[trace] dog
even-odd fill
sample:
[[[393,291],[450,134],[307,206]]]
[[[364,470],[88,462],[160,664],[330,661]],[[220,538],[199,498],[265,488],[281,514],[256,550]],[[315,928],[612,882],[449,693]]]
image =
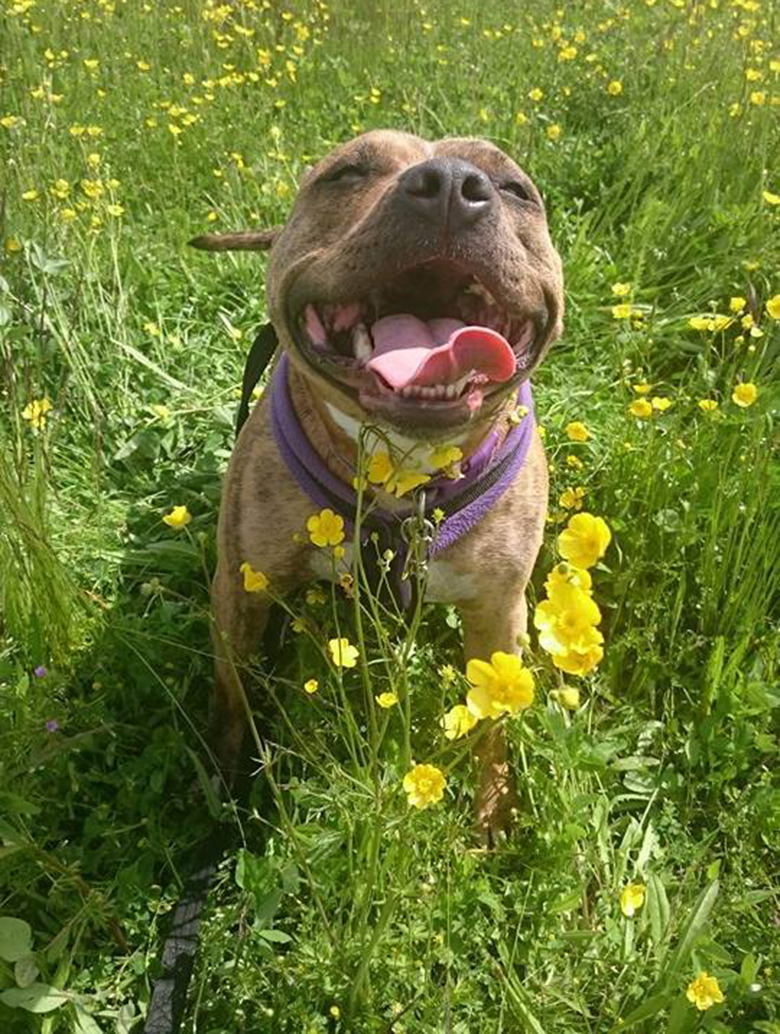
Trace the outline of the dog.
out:
[[[216,664],[213,712],[219,759],[228,770],[241,754],[247,723],[239,667],[257,650],[271,604],[266,594],[245,591],[240,567],[247,562],[283,594],[329,573],[321,551],[299,533],[323,501],[307,482],[306,454],[318,468],[317,484],[327,483],[339,498],[352,490],[360,429],[368,423],[395,449],[426,452],[443,445],[460,449],[460,472],[507,442],[518,413],[518,394],[562,328],[563,292],[561,261],[550,239],[543,199],[529,176],[499,148],[482,139],[448,138],[433,143],[401,131],[370,131],[338,147],[305,174],[286,224],[269,229],[202,236],[190,243],[205,250],[270,250],[267,285],[269,314],[283,351],[273,379],[284,381],[263,394],[237,439],[224,484],[218,530],[218,560],[212,594]],[[465,657],[488,659],[494,651],[518,652],[527,624],[525,590],[541,543],[547,508],[547,467],[540,436],[534,431],[525,445],[523,462],[486,508],[428,561],[426,599],[456,605],[462,618]],[[479,776],[475,805],[478,827],[489,840],[510,825],[514,799],[503,726],[495,723],[478,746]],[[404,517],[411,502],[381,483],[368,486],[383,513]],[[304,441],[291,459],[278,426],[289,418]],[[282,417],[273,410],[279,392],[285,397]],[[438,471],[423,466],[434,485]]]

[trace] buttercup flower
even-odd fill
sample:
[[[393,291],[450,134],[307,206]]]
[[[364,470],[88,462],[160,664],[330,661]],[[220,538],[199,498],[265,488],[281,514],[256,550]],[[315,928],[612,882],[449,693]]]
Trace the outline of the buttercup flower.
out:
[[[443,773],[436,766],[425,764],[417,764],[403,778],[403,788],[407,795],[409,804],[419,809],[423,809],[441,800],[446,786],[446,779]]]
[[[468,709],[476,718],[497,717],[504,713],[513,714],[532,705],[534,697],[534,685],[532,673],[524,668],[520,657],[497,650],[491,656],[490,662],[473,658],[467,662],[466,676],[472,687],[467,694]]]
[[[611,312],[614,319],[624,319],[639,318],[643,315],[642,310],[634,306],[630,303],[621,303],[611,307]]]
[[[545,582],[545,588],[549,596],[553,597],[558,589],[571,584],[589,594],[592,587],[592,579],[588,570],[562,562],[557,565],[550,571]]]
[[[566,509],[574,509],[579,510],[582,508],[583,502],[586,492],[582,486],[565,489],[559,498],[559,504]]]
[[[569,521],[566,529],[558,536],[558,549],[562,556],[576,567],[591,568],[605,553],[611,540],[611,532],[604,519],[585,512],[573,516]]]
[[[460,461],[463,455],[462,451],[458,446],[452,445],[440,447],[433,452],[430,459],[431,465],[437,469],[444,469]]]
[[[565,425],[564,432],[571,441],[582,442],[586,441],[591,437],[590,432],[585,424],[579,421],[573,421]]]
[[[775,194],[767,190],[762,191],[762,196],[764,200],[767,204],[774,205],[780,205],[780,194]]]
[[[644,904],[646,892],[646,886],[642,883],[629,883],[622,891],[620,897],[620,904],[621,910],[625,916],[631,918]]]
[[[344,519],[329,508],[324,508],[318,514],[314,514],[309,517],[306,525],[311,542],[318,547],[336,546],[344,540]]]
[[[711,976],[705,971],[701,971],[689,985],[686,991],[686,998],[701,1011],[705,1011],[713,1005],[724,1001],[724,996],[715,977]]]
[[[555,700],[562,706],[568,710],[576,711],[580,705],[580,690],[576,687],[565,686],[561,688],[550,691],[550,697]]]
[[[748,382],[744,382],[736,385],[732,394],[732,399],[734,403],[743,408],[747,408],[756,401],[758,392],[755,384]]]
[[[612,293],[617,297],[626,297],[631,293],[632,285],[627,282],[616,282],[611,287]]]
[[[651,401],[652,408],[657,411],[662,412],[666,411],[673,404],[672,400],[667,397],[654,396]]]
[[[388,453],[381,451],[373,454],[369,463],[368,479],[371,484],[381,485],[387,492],[395,494],[399,498],[430,480],[430,476],[412,468],[395,467]]]
[[[609,95],[614,96],[619,96],[623,91],[623,86],[621,82],[617,80],[612,80],[607,87],[607,91]]]
[[[384,692],[375,697],[377,704],[384,709],[389,709],[398,703],[398,696],[393,692]]]
[[[22,412],[23,419],[29,421],[32,427],[39,431],[46,427],[47,413],[53,409],[51,401],[46,397],[40,399],[34,399],[26,406]]]
[[[602,643],[601,634],[596,632],[595,626],[602,620],[600,610],[590,594],[571,582],[557,584],[548,599],[538,604],[534,613],[534,624],[540,633],[539,640],[541,646],[555,657],[567,654],[573,650],[585,652]]]
[[[454,740],[466,735],[476,726],[479,720],[465,705],[459,704],[450,709],[444,716],[441,723],[444,730],[444,734],[447,739]]]
[[[318,679],[313,678],[309,678],[303,685],[305,692],[311,695],[318,691],[319,687]]]
[[[259,571],[255,571],[252,567],[249,562],[243,562],[238,570],[243,574],[243,584],[246,592],[264,592],[268,587],[269,581],[266,575]]]
[[[651,403],[645,398],[639,398],[632,402],[628,407],[628,411],[634,416],[640,419],[647,419],[652,415],[653,407]]]
[[[183,528],[191,522],[192,517],[186,505],[174,506],[170,513],[164,515],[162,519],[164,523],[173,528],[178,530]]]
[[[334,666],[346,668],[355,668],[359,654],[358,649],[350,644],[347,638],[342,637],[329,640],[328,646]]]
[[[770,298],[766,303],[766,312],[772,319],[780,320],[780,293]]]
[[[738,313],[742,311],[747,304],[747,299],[741,296],[734,296],[730,298],[729,307],[730,311],[734,313]]]
[[[701,410],[705,412],[711,412],[717,409],[719,404],[716,400],[707,398],[699,400],[698,405]]]

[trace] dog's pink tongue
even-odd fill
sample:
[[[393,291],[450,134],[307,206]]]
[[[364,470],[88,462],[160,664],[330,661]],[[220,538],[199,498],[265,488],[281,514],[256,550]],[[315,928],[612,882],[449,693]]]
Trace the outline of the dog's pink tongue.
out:
[[[395,391],[411,385],[424,386],[453,383],[473,371],[496,383],[508,380],[515,372],[516,358],[511,346],[501,334],[486,327],[464,325],[462,321],[454,319],[436,319],[425,322],[410,314],[400,314],[381,318],[370,327],[375,349],[367,366],[383,378]]]

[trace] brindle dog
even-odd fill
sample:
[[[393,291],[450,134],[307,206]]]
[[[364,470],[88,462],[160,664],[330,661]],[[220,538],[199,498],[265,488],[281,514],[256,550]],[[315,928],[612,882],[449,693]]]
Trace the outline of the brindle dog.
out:
[[[288,385],[294,408],[310,442],[330,470],[348,484],[353,480],[358,428],[366,421],[382,427],[400,443],[458,443],[466,459],[494,429],[506,435],[518,385],[529,377],[561,330],[563,305],[561,262],[550,240],[542,197],[528,175],[494,144],[478,139],[446,139],[433,143],[399,131],[372,131],[336,148],[305,175],[287,223],[279,228],[196,238],[195,245],[210,250],[270,250],[267,284],[270,317],[289,360]],[[218,531],[218,564],[213,586],[214,640],[217,657],[213,708],[219,757],[229,770],[240,756],[247,725],[238,668],[257,648],[270,611],[266,595],[244,591],[240,567],[245,561],[266,574],[279,594],[323,575],[321,553],[298,534],[316,507],[293,479],[277,449],[270,422],[270,400],[263,395],[240,434],[226,475]],[[465,657],[488,659],[493,651],[517,652],[528,621],[524,592],[541,542],[548,494],[546,460],[537,434],[514,482],[478,525],[430,562],[427,598],[456,605],[463,620]],[[488,838],[508,826],[514,801],[504,731],[497,725],[479,741],[480,776],[475,810],[479,827]],[[448,365],[397,373],[396,362],[408,345],[407,331],[419,346],[445,352]],[[475,350],[452,345],[452,328],[483,327]],[[491,331],[503,338],[501,362],[510,359],[511,375],[491,371]],[[409,505],[378,489],[379,503],[388,510]]]

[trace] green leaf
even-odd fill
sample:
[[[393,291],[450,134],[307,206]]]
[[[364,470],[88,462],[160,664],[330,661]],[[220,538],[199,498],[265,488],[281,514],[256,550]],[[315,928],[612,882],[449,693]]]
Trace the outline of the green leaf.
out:
[[[0,921],[0,958],[8,962],[15,962],[31,954],[32,950],[32,930],[29,924],[23,920],[11,917],[2,917]]]
[[[218,795],[216,791],[213,783],[200,759],[194,751],[188,747],[186,749],[195,768],[198,782],[204,795],[208,811],[211,817],[217,819],[221,813],[221,807]]]
[[[648,999],[626,1016],[621,1018],[620,1027],[621,1031],[627,1029],[643,1020],[655,1015],[664,1008],[668,1006],[672,996],[667,992],[659,994],[655,995]]]
[[[658,875],[652,873],[647,879],[647,906],[650,923],[651,936],[655,945],[659,946],[665,938],[669,923],[670,911],[667,895],[662,881]]]
[[[32,985],[36,980],[39,974],[39,968],[33,956],[28,955],[16,962],[14,966],[14,976],[17,986],[21,988],[26,988]]]
[[[702,932],[714,905],[719,889],[719,884],[716,879],[701,894],[682,929],[677,947],[672,956],[669,969],[669,974],[677,973],[686,963],[694,946],[696,941]]]
[[[97,1023],[80,1004],[76,1004],[76,1030],[77,1034],[102,1034],[101,1028]]]
[[[752,953],[748,953],[743,957],[740,969],[740,979],[747,985],[754,983],[757,975],[759,966],[758,961]]]
[[[272,943],[286,944],[292,942],[292,937],[283,931],[272,929],[263,929],[258,931],[259,935],[265,940]]]
[[[0,993],[0,1001],[12,1008],[19,1008],[32,1013],[45,1013],[53,1011],[59,1008],[70,1000],[70,996],[61,990],[42,983],[34,983],[26,988],[12,988]]]

